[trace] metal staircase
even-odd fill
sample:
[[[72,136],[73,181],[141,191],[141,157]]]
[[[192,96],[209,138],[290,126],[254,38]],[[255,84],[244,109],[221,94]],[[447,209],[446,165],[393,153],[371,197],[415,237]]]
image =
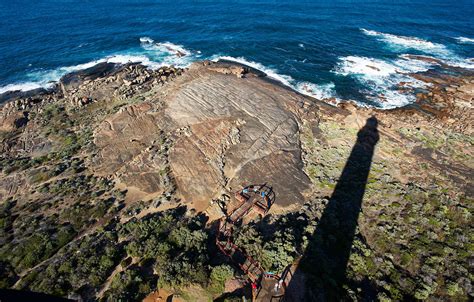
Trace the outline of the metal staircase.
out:
[[[248,214],[255,212],[263,217],[267,213],[274,201],[275,195],[271,187],[264,185],[252,185],[243,188],[242,190],[235,193],[235,198],[237,202],[237,206],[229,213],[225,212],[226,216],[219,221],[218,232],[216,239],[216,244],[220,250],[232,260],[248,277],[252,284],[253,300],[257,296],[261,289],[262,280],[266,278],[271,278],[279,280],[279,275],[267,274],[260,264],[249,255],[241,248],[234,244],[233,237],[233,233],[237,223],[241,221]]]

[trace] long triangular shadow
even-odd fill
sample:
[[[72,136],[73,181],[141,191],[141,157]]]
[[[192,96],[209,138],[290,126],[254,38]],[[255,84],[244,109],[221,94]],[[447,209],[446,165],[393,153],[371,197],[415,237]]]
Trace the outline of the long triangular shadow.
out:
[[[361,208],[375,147],[379,139],[379,135],[377,130],[378,122],[374,116],[367,120],[366,125],[357,133],[357,139],[332,195],[323,213],[315,231],[292,279],[288,285],[287,300],[292,301],[291,296],[293,295],[301,297],[301,293],[294,292],[301,289],[301,284],[294,284],[298,280],[302,280],[301,273],[305,276],[307,286],[311,288],[311,296],[304,299],[312,301],[318,300],[331,301],[343,300],[341,287],[345,282],[347,266]]]

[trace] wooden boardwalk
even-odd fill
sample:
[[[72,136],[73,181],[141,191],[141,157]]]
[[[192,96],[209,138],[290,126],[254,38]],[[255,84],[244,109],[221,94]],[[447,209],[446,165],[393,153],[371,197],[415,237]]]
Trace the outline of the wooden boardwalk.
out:
[[[260,264],[256,261],[242,249],[233,243],[233,235],[235,224],[241,220],[253,210],[262,216],[266,214],[274,201],[274,194],[271,187],[265,185],[255,186],[244,187],[241,191],[235,193],[235,198],[239,205],[232,212],[221,219],[219,223],[218,235],[216,237],[216,243],[220,250],[232,260],[248,277],[252,284],[253,301],[278,301],[284,296],[285,288],[282,282],[278,283],[280,279],[278,275],[271,275],[267,274]]]
[[[257,201],[257,196],[253,195],[251,195],[246,201],[229,216],[229,219],[234,223],[235,223],[248,213],[255,205]]]

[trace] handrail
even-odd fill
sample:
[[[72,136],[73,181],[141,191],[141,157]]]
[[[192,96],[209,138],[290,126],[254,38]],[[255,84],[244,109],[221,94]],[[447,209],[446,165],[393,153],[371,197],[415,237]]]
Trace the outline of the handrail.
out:
[[[242,249],[237,246],[233,241],[233,232],[235,225],[255,208],[260,214],[262,210],[264,215],[267,213],[274,201],[274,193],[271,187],[265,185],[250,185],[235,193],[235,198],[240,204],[229,214],[219,220],[218,234],[216,237],[216,244],[223,253],[235,262],[233,255],[237,252],[241,253],[245,260],[243,263],[236,263],[248,277],[252,283],[252,290],[254,298],[256,293],[260,292],[262,278],[273,278],[277,280],[282,280],[277,274],[270,274],[264,271],[259,262],[255,260]],[[238,213],[244,206],[249,207],[241,213]],[[258,270],[258,275],[255,275],[255,271],[252,267]],[[247,267],[243,267],[246,262],[250,263]],[[286,287],[285,281],[282,286]],[[252,203],[250,206],[246,203]],[[235,212],[238,215],[234,216]]]

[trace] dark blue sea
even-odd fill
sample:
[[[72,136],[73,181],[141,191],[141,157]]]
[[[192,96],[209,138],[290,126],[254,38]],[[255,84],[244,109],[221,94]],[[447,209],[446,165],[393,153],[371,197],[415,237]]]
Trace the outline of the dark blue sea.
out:
[[[380,1],[374,0],[256,1],[210,1],[92,0],[0,0],[0,92],[49,86],[66,73],[91,66],[99,62],[141,62],[153,69],[167,63],[185,67],[195,60],[224,58],[248,64],[264,71],[270,76],[299,91],[319,98],[348,99],[383,108],[399,107],[414,101],[413,94],[400,91],[398,87],[401,82],[415,89],[422,89],[425,84],[414,79],[411,74],[439,67],[435,64],[407,56],[412,53],[436,58],[451,66],[474,69],[474,43],[474,0],[406,0]],[[184,57],[177,56],[179,51]]]

